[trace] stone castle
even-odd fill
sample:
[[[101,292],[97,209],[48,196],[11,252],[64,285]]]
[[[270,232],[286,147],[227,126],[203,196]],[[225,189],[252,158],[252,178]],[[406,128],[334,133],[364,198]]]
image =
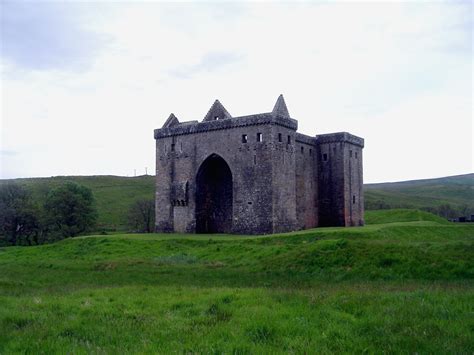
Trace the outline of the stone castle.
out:
[[[290,117],[284,98],[281,94],[271,112],[238,117],[233,117],[217,99],[202,121],[179,122],[175,115],[171,114],[161,129],[156,129],[153,134],[156,141],[156,232],[266,234],[306,229],[321,226],[359,226],[364,224],[363,176],[362,159],[363,139],[345,132],[319,135],[312,137],[297,132],[298,122]]]

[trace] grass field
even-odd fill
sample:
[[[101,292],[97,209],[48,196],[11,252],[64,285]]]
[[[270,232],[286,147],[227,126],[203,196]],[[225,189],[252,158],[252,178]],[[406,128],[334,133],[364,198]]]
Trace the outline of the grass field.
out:
[[[42,246],[0,248],[0,353],[119,353],[128,352],[151,353],[189,352],[198,353],[383,353],[474,353],[474,224],[449,224],[435,216],[415,211],[399,210],[369,212],[366,218],[371,224],[361,228],[325,228],[271,236],[190,235],[137,235],[127,234],[80,237]]]

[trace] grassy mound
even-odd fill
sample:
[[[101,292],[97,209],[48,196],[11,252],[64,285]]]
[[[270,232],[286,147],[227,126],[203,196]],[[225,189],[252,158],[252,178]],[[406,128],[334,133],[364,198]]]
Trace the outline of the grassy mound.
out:
[[[473,321],[474,303],[474,226],[441,223],[425,220],[370,225],[360,228],[324,228],[271,236],[250,237],[217,235],[124,235],[80,237],[42,246],[0,248],[0,344],[0,353],[24,352],[39,353],[69,352],[73,353],[160,352],[239,353],[322,352],[370,352],[470,353],[474,351]]]
[[[436,222],[442,224],[450,224],[447,220],[431,213],[426,212],[418,210],[408,209],[393,209],[389,210],[381,210],[365,211],[365,220],[366,224],[380,224],[398,222],[427,221]]]

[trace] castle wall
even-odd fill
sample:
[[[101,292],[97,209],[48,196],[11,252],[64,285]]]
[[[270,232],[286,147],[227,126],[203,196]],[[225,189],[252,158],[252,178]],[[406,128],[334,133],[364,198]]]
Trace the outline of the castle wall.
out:
[[[232,232],[240,234],[264,234],[273,232],[273,191],[272,178],[274,145],[272,141],[272,125],[256,125],[222,130],[202,132],[197,133],[157,139],[157,186],[156,225],[158,231],[194,232],[196,227],[195,214],[196,173],[204,160],[212,154],[217,154],[223,158],[229,166],[233,176],[233,225]],[[183,205],[173,205],[172,201],[179,199],[169,186],[181,186],[188,183],[187,202]],[[257,133],[262,134],[262,142],[257,142]],[[247,143],[242,142],[242,135],[247,135]],[[170,148],[174,143],[174,151]]]
[[[298,229],[306,229],[318,226],[318,194],[316,157],[317,153],[316,147],[314,143],[315,139],[301,134],[297,134],[296,139],[295,155],[296,165],[295,171],[296,185],[296,212]]]
[[[362,164],[362,156],[363,140],[347,133],[336,133],[334,134],[322,135],[317,137],[318,150],[318,170],[319,178],[318,182],[319,200],[319,226],[344,226],[363,225],[363,205]],[[357,152],[357,160],[355,157]]]
[[[345,162],[344,167],[345,184],[344,185],[345,189],[344,193],[345,205],[345,226],[357,226],[364,225],[364,201],[363,188],[362,165],[362,148],[356,145],[346,142],[344,146],[344,158]]]
[[[272,203],[273,207],[273,231],[274,233],[291,231],[297,229],[297,224],[296,201],[295,197],[296,191],[296,175],[295,177],[296,163],[295,156],[296,134],[295,130],[279,126],[273,126],[272,129],[273,134],[272,138],[273,146],[273,172],[272,181],[273,199]]]

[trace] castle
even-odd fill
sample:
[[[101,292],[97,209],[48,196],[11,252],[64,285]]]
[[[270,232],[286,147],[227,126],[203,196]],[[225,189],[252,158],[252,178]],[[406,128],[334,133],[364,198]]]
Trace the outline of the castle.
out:
[[[179,122],[175,115],[171,114],[161,129],[156,129],[153,134],[156,141],[156,232],[264,234],[292,231],[322,226],[359,226],[364,224],[363,175],[362,160],[363,139],[345,132],[319,135],[312,137],[297,132],[298,122],[290,117],[284,98],[281,94],[271,112],[238,117],[233,117],[217,99],[202,121]]]

